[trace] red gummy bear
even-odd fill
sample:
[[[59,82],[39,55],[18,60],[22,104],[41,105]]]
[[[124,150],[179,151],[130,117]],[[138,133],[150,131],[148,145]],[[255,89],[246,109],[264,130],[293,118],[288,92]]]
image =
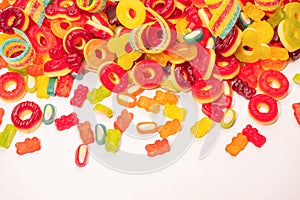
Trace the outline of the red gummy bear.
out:
[[[72,97],[70,101],[71,105],[79,107],[82,107],[84,102],[85,101],[87,97],[87,92],[88,94],[89,90],[87,86],[83,86],[81,83],[74,92],[74,96]]]
[[[266,137],[260,134],[257,129],[252,127],[252,126],[248,124],[246,127],[246,128],[243,129],[242,134],[246,136],[249,142],[253,143],[256,147],[262,147],[263,145],[266,141]]]
[[[169,151],[170,151],[170,146],[167,139],[162,139],[164,140],[159,141],[161,140],[156,140],[154,144],[147,144],[145,147],[146,151],[148,152],[148,156],[152,157],[158,155],[163,154]]]
[[[67,129],[71,128],[73,126],[77,125],[79,122],[79,120],[75,112],[72,112],[72,113],[66,116],[67,115],[64,115],[59,118],[55,119],[55,123],[57,130],[61,131]]]
[[[67,76],[63,76],[59,77],[57,84],[56,90],[55,92],[57,96],[65,97],[69,97],[71,90],[73,85],[74,79],[71,75],[65,75]]]

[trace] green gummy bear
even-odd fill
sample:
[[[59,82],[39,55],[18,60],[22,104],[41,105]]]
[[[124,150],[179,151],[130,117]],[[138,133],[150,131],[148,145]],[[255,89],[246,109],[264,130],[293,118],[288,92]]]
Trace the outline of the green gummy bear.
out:
[[[108,89],[101,85],[99,88],[95,88],[91,90],[91,91],[87,93],[87,98],[88,100],[91,104],[95,104],[101,101],[107,97],[109,97],[111,95],[111,91],[108,90]]]
[[[0,133],[0,147],[6,148],[10,148],[9,147],[14,137],[16,132],[16,128],[11,124],[7,124],[5,127],[4,131]]]
[[[114,153],[118,151],[121,135],[121,131],[119,130],[112,129],[108,129],[106,135],[107,133],[105,140],[105,148],[107,152],[112,152]]]

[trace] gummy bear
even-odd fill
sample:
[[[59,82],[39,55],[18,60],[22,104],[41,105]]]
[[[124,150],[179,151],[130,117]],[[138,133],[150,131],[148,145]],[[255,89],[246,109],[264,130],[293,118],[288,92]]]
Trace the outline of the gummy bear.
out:
[[[131,122],[133,118],[133,114],[129,112],[125,109],[123,111],[122,109],[121,115],[117,117],[117,118],[114,124],[114,128],[121,131],[122,132],[123,132],[127,129]]]
[[[162,139],[164,140],[156,140],[154,144],[147,144],[145,147],[146,150],[148,154],[148,156],[153,157],[157,155],[160,155],[170,151],[170,147],[169,143],[167,139]]]
[[[60,131],[71,128],[73,126],[77,125],[79,122],[79,120],[75,112],[72,113],[68,115],[63,115],[59,118],[55,119],[55,125],[57,129],[58,130]]]
[[[77,127],[79,131],[81,140],[82,140],[83,144],[87,144],[86,145],[93,143],[95,139],[94,138],[94,133],[91,128],[90,122],[87,121],[83,123],[78,123]]]
[[[179,120],[177,119],[173,119],[172,121],[168,121],[162,126],[158,127],[158,131],[160,135],[162,138],[166,138],[171,135],[173,135],[180,131],[181,129],[181,125]]]
[[[82,107],[87,97],[87,92],[88,94],[89,90],[87,86],[83,86],[82,84],[79,84],[77,88],[74,92],[74,96],[72,97],[70,101],[71,105],[79,107]]]
[[[250,125],[248,125],[243,129],[242,134],[246,136],[248,141],[252,143],[257,147],[262,147],[262,146],[266,141],[266,140],[265,136],[261,135],[256,128],[254,128]]]
[[[242,133],[238,133],[236,137],[233,138],[231,143],[226,146],[226,151],[232,155],[232,156],[236,156],[238,155],[240,151],[244,150],[244,149],[248,143],[247,136],[243,135]]]
[[[26,138],[24,142],[19,142],[15,144],[15,145],[17,149],[17,154],[22,155],[28,153],[32,153],[41,149],[40,140],[36,137],[31,138],[33,139],[27,138]]]

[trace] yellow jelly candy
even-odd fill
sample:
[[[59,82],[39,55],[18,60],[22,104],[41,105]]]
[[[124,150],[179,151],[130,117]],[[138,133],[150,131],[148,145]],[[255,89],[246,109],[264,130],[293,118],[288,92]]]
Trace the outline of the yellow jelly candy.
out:
[[[120,0],[116,8],[116,15],[120,23],[124,26],[129,29],[133,29],[143,24],[146,18],[146,11],[142,2],[138,0]],[[131,15],[131,10],[135,11],[133,12],[135,13]]]
[[[252,28],[248,28],[243,31],[241,44],[238,48],[235,53],[236,58],[240,61],[243,62],[253,63],[259,60],[260,59],[264,60],[270,58],[270,48],[267,44],[259,42],[265,40],[260,38],[256,29]]]
[[[258,36],[258,41],[259,43],[263,43],[267,44],[272,40],[274,33],[274,31],[272,27],[268,22],[264,21],[256,21],[258,22],[254,22],[247,27],[250,28],[254,28],[256,31],[259,37]]]
[[[264,17],[265,13],[255,5],[249,2],[247,2],[245,6],[243,8],[244,13],[250,18],[255,21],[259,21],[260,20]]]
[[[206,117],[204,117],[198,121],[190,128],[190,132],[196,137],[194,138],[200,138],[207,134],[214,126],[214,122],[208,118]]]
[[[298,2],[292,2],[294,3],[289,3],[285,5],[284,10],[286,14],[286,19],[285,19],[279,23],[278,28],[278,34],[281,42],[288,51],[291,52],[298,50],[300,47],[300,3]]]
[[[169,103],[165,104],[163,112],[164,116],[165,116],[171,119],[178,119],[179,121],[183,121],[185,119],[186,113],[186,109],[177,107],[178,106],[174,104],[170,104]]]

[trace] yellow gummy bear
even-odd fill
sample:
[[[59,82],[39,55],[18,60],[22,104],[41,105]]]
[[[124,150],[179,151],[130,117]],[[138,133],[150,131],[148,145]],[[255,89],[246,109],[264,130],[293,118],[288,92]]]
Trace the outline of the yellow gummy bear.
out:
[[[260,20],[264,17],[265,13],[255,5],[250,2],[247,2],[245,6],[242,8],[245,14],[250,18],[255,21],[259,21]]]
[[[165,104],[163,112],[164,116],[165,116],[171,119],[177,119],[181,122],[182,120],[183,122],[186,116],[186,109],[177,107],[177,105],[173,104],[166,103],[168,104]]]
[[[196,137],[194,138],[200,138],[207,134],[214,126],[214,122],[208,118],[206,117],[204,117],[198,121],[190,128],[190,132]]]

